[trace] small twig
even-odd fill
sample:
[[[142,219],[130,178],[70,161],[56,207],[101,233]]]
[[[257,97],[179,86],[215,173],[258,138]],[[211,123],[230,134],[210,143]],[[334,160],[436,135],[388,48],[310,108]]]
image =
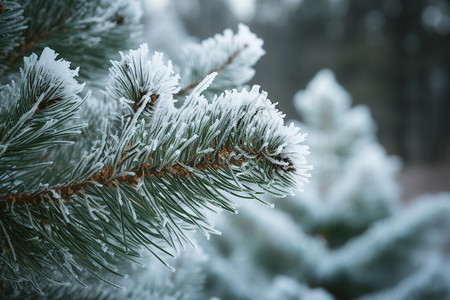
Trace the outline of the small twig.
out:
[[[146,108],[148,109],[152,109],[154,105],[159,98],[159,95],[155,94],[151,94],[153,95],[150,95],[150,101],[147,103]],[[137,101],[135,101],[133,108],[134,112],[138,112],[136,111],[139,109],[140,103]],[[146,95],[147,91],[140,93],[139,97],[139,101],[140,100]]]
[[[210,71],[209,74],[216,72],[218,73],[224,70],[228,65],[232,63],[235,58],[245,49],[249,46],[245,44],[242,49],[231,55],[223,65]],[[174,97],[178,97],[188,92],[193,89],[199,84],[202,82],[203,78],[201,78],[179,90],[175,95],[174,93]]]

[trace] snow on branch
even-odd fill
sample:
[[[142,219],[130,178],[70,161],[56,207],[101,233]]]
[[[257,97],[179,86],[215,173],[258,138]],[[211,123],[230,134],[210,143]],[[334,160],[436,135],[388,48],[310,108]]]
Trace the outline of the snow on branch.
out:
[[[230,29],[226,29],[222,35],[217,34],[212,38],[204,40],[200,45],[192,44],[185,47],[181,61],[181,90],[174,96],[179,96],[187,94],[205,78],[210,73],[217,72],[218,76],[208,90],[213,93],[220,93],[228,89],[235,88],[243,85],[253,78],[255,72],[252,68],[255,64],[265,52],[262,48],[263,41],[250,31],[247,26],[240,24],[238,27],[238,31],[235,35]]]
[[[150,100],[144,112],[148,113],[155,110],[156,104],[161,102],[167,104],[173,104],[173,94],[179,91],[178,83],[179,75],[174,75],[172,65],[170,61],[165,66],[162,53],[155,53],[149,61],[148,58],[148,48],[147,44],[143,44],[138,50],[130,50],[128,55],[121,54],[122,58],[121,61],[112,61],[113,66],[110,69],[111,87],[107,87],[107,96],[120,101],[130,113],[135,113],[140,105],[149,97]]]
[[[74,78],[78,73],[78,68],[71,70],[70,63],[62,59],[56,60],[57,55],[51,48],[45,48],[39,58],[34,54],[24,59],[24,67],[21,71],[21,80],[18,86],[13,83],[2,90],[2,103],[0,107],[1,124],[0,133],[0,169],[12,171],[34,166],[41,157],[40,156],[48,147],[63,143],[65,138],[79,132],[83,125],[70,123],[77,115],[78,109],[84,101],[78,95],[83,90],[84,84],[79,84]],[[27,155],[27,160],[23,160],[24,155]]]
[[[149,59],[147,47],[143,45],[137,50],[122,56],[121,62],[112,62],[111,81],[105,92],[109,100],[121,103],[127,110],[117,118],[121,126],[113,135],[108,128],[103,130],[103,135],[77,164],[61,175],[65,179],[54,185],[44,182],[37,187],[0,192],[0,205],[7,246],[10,278],[22,279],[27,274],[34,274],[25,281],[33,282],[34,278],[52,278],[44,266],[53,264],[54,256],[61,262],[63,273],[74,278],[85,268],[96,274],[98,267],[119,274],[112,266],[123,257],[134,261],[139,255],[138,249],[144,247],[163,262],[157,253],[161,251],[170,254],[190,242],[187,232],[198,227],[206,236],[217,232],[206,215],[206,211],[224,210],[237,212],[230,195],[259,200],[258,195],[266,191],[280,198],[291,192],[291,188],[300,187],[310,174],[305,158],[309,148],[303,144],[305,136],[293,124],[285,126],[284,116],[257,86],[250,89],[226,91],[209,102],[202,94],[221,77],[215,73],[208,75],[192,90],[180,108],[173,108],[173,94],[178,92],[178,75],[173,75],[171,63],[165,64],[158,52]],[[77,95],[83,88],[73,78],[78,70],[70,70],[67,61],[55,60],[56,54],[47,48],[38,60],[35,55],[27,59],[23,73],[28,75],[21,85],[20,92],[27,95],[24,116],[34,122],[34,117],[48,125],[42,133],[32,126],[33,136],[39,136],[34,145],[30,139],[23,139],[21,146],[28,151],[31,145],[40,149],[66,131],[49,130],[54,125],[70,119],[82,101]],[[20,133],[21,128],[28,128],[21,117],[15,130]],[[41,257],[35,262],[34,253],[50,253]],[[14,259],[19,251],[23,260]],[[32,86],[38,81],[42,89]],[[15,161],[13,166],[21,166],[20,161]],[[6,136],[18,136],[7,131]]]
[[[290,178],[289,173],[299,175],[301,180],[305,180],[307,176],[306,158],[307,146],[303,145],[304,134],[298,134],[299,129],[293,126],[286,127],[283,123],[283,116],[267,98],[267,94],[259,92],[259,87],[255,86],[251,91],[233,91],[223,94],[211,104],[207,104],[206,100],[198,94],[192,95],[180,110],[170,112],[164,109],[155,121],[135,127],[127,128],[117,143],[108,145],[109,152],[101,156],[112,157],[111,161],[103,162],[104,167],[98,172],[71,184],[67,183],[35,193],[10,194],[0,197],[4,199],[0,206],[51,203],[59,199],[70,201],[71,194],[78,194],[82,190],[98,186],[116,187],[119,182],[136,188],[144,177],[156,176],[160,177],[166,174],[177,175],[187,178],[198,175],[197,172],[213,172],[223,168],[237,173],[250,169],[264,179],[257,183],[262,186],[274,184],[264,180],[271,176],[273,181],[283,182],[280,177]],[[138,134],[143,134],[137,140],[146,139],[145,145],[152,145],[150,153],[148,146],[138,151],[137,146],[131,144]],[[128,156],[147,158],[134,166],[125,163]],[[142,108],[146,108],[150,99],[142,104]],[[122,150],[125,138],[127,146]],[[129,150],[134,147],[134,152]]]

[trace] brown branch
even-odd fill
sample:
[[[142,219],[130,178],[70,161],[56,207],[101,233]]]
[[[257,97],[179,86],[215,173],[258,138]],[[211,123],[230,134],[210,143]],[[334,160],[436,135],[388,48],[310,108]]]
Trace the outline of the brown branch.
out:
[[[109,166],[104,167],[101,171],[88,178],[83,181],[79,181],[73,184],[65,183],[48,188],[38,193],[33,194],[29,192],[24,192],[16,194],[0,195],[0,208],[4,208],[13,204],[17,206],[27,205],[31,204],[40,205],[44,203],[57,202],[59,197],[55,197],[53,193],[57,193],[65,201],[70,202],[72,193],[83,197],[84,190],[95,186],[99,184],[105,187],[111,187],[116,188],[120,182],[131,186],[136,186],[139,180],[146,176],[161,176],[164,174],[172,174],[187,177],[193,175],[187,169],[179,164],[175,164],[170,167],[164,167],[160,170],[156,167],[151,167],[146,161],[145,163],[133,169],[134,175],[125,175],[114,177],[115,167]],[[219,163],[215,161],[205,162],[194,167],[199,170],[204,170],[210,165],[215,169],[219,169]],[[121,157],[121,162],[126,158],[126,151]]]
[[[47,100],[42,101],[39,105],[36,111],[36,113],[38,113],[42,110],[52,105],[57,103],[58,102],[62,101],[62,98],[58,97],[59,98],[55,98]]]
[[[235,58],[245,49],[249,46],[245,43],[243,47],[243,48],[231,55],[223,65],[216,68],[211,71],[210,73],[216,72],[218,73],[224,70],[228,65],[232,63]],[[193,89],[199,84],[201,83],[204,78],[201,78],[179,90],[175,95],[174,93],[174,97],[178,97],[188,92]]]
[[[151,94],[153,95],[150,95],[150,101],[147,103],[146,108],[148,109],[152,109],[152,108],[156,102],[159,98],[159,95],[155,94]],[[138,108],[139,110],[139,105],[138,101],[135,101],[134,106],[133,105],[134,112],[137,112]],[[146,94],[149,91],[144,91],[143,93],[142,91],[138,97],[138,99],[142,99]]]
[[[24,43],[18,46],[14,49],[14,52],[6,57],[6,61],[10,64],[16,62],[18,58],[22,56],[25,52],[29,51],[35,44],[41,41],[46,39],[51,33],[53,29],[57,26],[59,22],[57,22],[49,27],[46,31],[41,34],[34,33],[34,34],[30,36],[25,38]]]
[[[51,202],[58,203],[59,198],[71,203],[71,198],[73,193],[83,198],[84,189],[91,188],[99,184],[105,187],[111,187],[116,189],[120,183],[135,187],[142,178],[149,176],[156,176],[160,177],[166,174],[176,175],[186,177],[195,176],[188,168],[182,166],[185,165],[199,171],[203,171],[210,167],[217,170],[221,167],[229,168],[227,162],[231,165],[241,166],[244,160],[242,156],[238,159],[230,158],[231,151],[224,147],[213,159],[210,154],[207,154],[204,161],[195,165],[189,162],[182,165],[177,163],[169,167],[164,167],[160,170],[155,166],[150,166],[147,161],[151,158],[151,154],[146,162],[132,169],[133,175],[123,175],[114,177],[116,167],[112,166],[106,166],[99,172],[88,178],[83,181],[78,181],[72,184],[66,183],[50,187],[38,193],[25,192],[14,194],[0,195],[0,208],[4,208],[13,204],[16,206],[31,205],[40,205],[44,203],[50,204]],[[282,159],[279,157],[275,158],[289,163],[289,169],[283,169],[279,166],[278,169],[286,172],[295,172],[292,162],[288,159]],[[264,155],[260,153],[256,155],[255,160],[264,160]],[[123,162],[127,154],[124,152],[121,157],[119,164]],[[55,196],[54,192],[60,196]]]
[[[118,15],[117,17],[116,15],[115,22],[119,25],[123,25],[125,22],[125,17],[122,15]]]

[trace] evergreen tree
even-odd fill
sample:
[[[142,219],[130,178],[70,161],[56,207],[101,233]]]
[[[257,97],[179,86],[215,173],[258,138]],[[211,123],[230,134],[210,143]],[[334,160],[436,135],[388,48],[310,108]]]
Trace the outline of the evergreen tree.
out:
[[[318,73],[305,90],[296,94],[294,103],[302,118],[300,125],[308,134],[308,143],[311,149],[310,161],[315,166],[311,173],[312,177],[304,192],[278,203],[275,210],[248,204],[239,209],[239,218],[224,216],[217,220],[218,227],[223,228],[223,235],[218,239],[214,238],[211,243],[203,243],[205,251],[210,255],[210,262],[204,266],[207,272],[206,285],[209,295],[219,296],[223,299],[373,299],[382,300],[433,299],[438,300],[450,298],[450,275],[448,259],[448,238],[450,231],[450,194],[424,196],[411,201],[408,207],[400,202],[395,176],[400,167],[398,159],[387,156],[375,137],[375,125],[370,116],[368,108],[364,106],[351,107],[351,97],[336,81],[331,71],[323,70]]]
[[[261,40],[241,24],[236,34],[229,30],[199,44],[183,48],[175,66],[159,52],[149,56],[148,45],[141,44],[140,8],[138,2],[121,0],[63,1],[40,0],[36,1],[0,1],[0,223],[2,296],[21,299],[25,297],[104,299],[129,298],[196,299],[203,277],[197,265],[203,257],[193,254],[191,259],[174,260],[170,258],[191,242],[191,230],[198,229],[206,235],[217,232],[207,216],[208,211],[236,211],[233,197],[260,200],[260,195],[267,192],[282,197],[308,178],[305,156],[308,152],[297,127],[284,125],[284,116],[258,87],[242,88],[254,75],[253,66],[264,53]],[[171,274],[169,269],[182,263],[186,269]],[[110,287],[116,285],[126,288],[119,291]],[[161,270],[161,262],[169,267]]]

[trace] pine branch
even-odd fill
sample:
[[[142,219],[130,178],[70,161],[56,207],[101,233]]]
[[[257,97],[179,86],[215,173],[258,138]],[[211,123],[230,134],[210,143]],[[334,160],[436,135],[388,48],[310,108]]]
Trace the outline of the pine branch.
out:
[[[13,49],[12,53],[11,53],[4,59],[7,63],[11,64],[15,62],[20,58],[27,52],[31,50],[36,44],[43,41],[47,39],[55,28],[59,25],[60,21],[59,21],[51,25],[50,26],[46,31],[40,34],[36,33],[34,33],[30,36],[26,36],[24,42]],[[61,29],[64,33],[67,29]]]
[[[1,178],[0,193],[22,190],[15,182],[33,182],[45,172],[43,168],[51,165],[51,161],[43,161],[44,156],[52,146],[66,144],[71,144],[70,137],[80,132],[85,125],[75,121],[79,108],[85,102],[78,95],[82,90],[84,85],[77,82],[74,78],[78,73],[78,69],[71,70],[68,62],[61,59],[55,60],[57,54],[53,50],[46,48],[40,57],[33,55],[25,59],[21,80],[17,86],[13,83],[8,86],[3,87],[0,93],[2,100],[0,107],[0,162]],[[28,188],[35,189],[34,185],[30,184]]]
[[[44,42],[53,34],[59,31],[59,33],[67,33],[67,27],[60,25],[64,24],[62,16],[60,19],[50,25],[43,33],[35,32],[30,35],[26,36],[22,44],[18,45],[5,59],[9,64],[13,64],[26,53],[33,49],[38,43]],[[122,15],[118,15],[110,18],[110,21],[115,22],[118,26],[123,25],[125,21],[125,17]],[[71,33],[76,35],[76,32]]]
[[[91,282],[95,279],[95,284],[90,284],[83,288],[78,285],[70,284],[47,284],[42,280],[37,281],[42,288],[44,297],[35,293],[30,293],[20,290],[18,294],[11,297],[12,292],[1,288],[4,282],[0,282],[0,288],[10,300],[35,299],[57,300],[60,299],[87,299],[103,300],[128,299],[195,300],[203,298],[203,287],[205,282],[204,266],[207,260],[206,254],[199,248],[184,249],[177,258],[169,257],[165,258],[177,268],[175,272],[162,265],[153,257],[149,255],[144,256],[145,265],[139,265],[127,262],[120,264],[120,268],[124,268],[129,270],[129,276],[121,278],[115,278],[109,274],[101,274],[116,284],[120,285],[120,289],[107,283],[99,281],[88,273],[80,274],[80,279],[85,282]]]
[[[4,74],[8,75],[16,70],[21,57],[28,54],[32,51],[37,52],[46,46],[64,54],[66,59],[83,66],[81,74],[82,78],[96,79],[94,83],[99,83],[98,75],[105,71],[105,58],[115,54],[126,44],[135,44],[136,35],[141,29],[139,23],[141,12],[138,2],[121,0],[112,4],[99,0],[87,2],[79,1],[67,1],[35,0],[31,5],[24,3],[22,11],[26,23],[20,29],[21,41],[8,50],[0,63],[0,70]],[[47,15],[43,19],[41,15]]]
[[[254,75],[254,65],[264,53],[262,46],[263,42],[244,25],[240,23],[236,35],[230,29],[225,30],[223,35],[216,35],[212,38],[206,39],[199,45],[189,45],[184,49],[182,57],[180,61],[181,74],[182,82],[181,83],[182,89],[173,96],[178,97],[185,95],[198,85],[207,75],[215,72],[218,73],[217,77],[208,89],[205,94],[208,98],[212,98],[214,94],[218,94],[226,90],[242,86],[250,80]]]
[[[163,57],[162,53],[155,53],[150,61],[148,59],[148,48],[147,44],[143,44],[138,50],[131,50],[128,55],[121,54],[121,61],[113,61],[110,70],[111,85],[106,90],[107,96],[118,101],[126,111],[121,112],[126,116],[130,116],[135,114],[144,101],[149,98],[147,106],[142,113],[148,118],[155,111],[160,102],[166,104],[172,104],[173,94],[179,90],[178,85],[179,75],[174,75],[173,68],[171,62],[166,66],[163,61]]]
[[[51,202],[58,202],[60,198],[65,201],[70,202],[73,193],[84,198],[83,190],[98,186],[112,187],[115,188],[121,183],[134,187],[145,177],[152,176],[162,177],[164,174],[177,175],[185,177],[195,176],[194,171],[204,171],[210,168],[217,170],[221,167],[228,168],[231,166],[241,166],[244,160],[242,155],[237,151],[235,155],[241,158],[237,159],[231,154],[234,150],[228,149],[219,150],[213,160],[208,152],[204,160],[193,164],[192,160],[181,163],[176,163],[169,168],[165,166],[161,169],[156,166],[151,166],[146,162],[128,171],[134,174],[115,176],[114,171],[119,166],[109,166],[105,167],[99,172],[81,182],[78,181],[72,184],[67,183],[49,187],[44,190],[37,193],[25,192],[16,194],[0,195],[0,208],[13,206],[49,204]],[[297,170],[293,167],[293,163],[287,158],[276,157],[274,158],[286,164],[290,167],[284,170],[279,166],[274,166],[284,172],[294,172]],[[256,161],[265,159],[264,154],[250,151],[245,151],[247,155],[253,156]],[[122,159],[119,164],[125,159],[127,152],[121,154]]]
[[[114,274],[120,274],[113,266],[122,259],[135,260],[139,255],[138,249],[144,247],[162,261],[156,251],[172,253],[190,241],[187,232],[196,228],[206,234],[217,233],[204,212],[222,209],[235,212],[235,205],[228,195],[259,200],[258,195],[265,191],[280,197],[290,193],[292,187],[301,185],[308,175],[305,156],[308,152],[298,128],[284,125],[284,117],[257,86],[249,90],[224,92],[210,103],[202,95],[212,83],[216,74],[209,75],[195,87],[179,109],[174,108],[173,95],[179,91],[178,76],[173,72],[171,63],[164,63],[162,55],[156,52],[149,60],[146,45],[121,57],[121,61],[113,61],[110,71],[111,79],[105,93],[108,100],[118,102],[115,123],[104,126],[102,137],[83,155],[78,163],[68,166],[68,171],[58,175],[60,184],[45,183],[20,189],[3,188],[0,205],[0,217],[4,230],[0,233],[3,245],[7,277],[17,284],[33,284],[40,278],[53,278],[44,266],[57,264],[63,281],[68,275],[76,280],[81,269],[97,274],[98,266]],[[56,117],[45,113],[53,108],[61,113],[65,111],[61,103],[55,100],[63,97],[51,96],[36,115],[43,113],[46,121]],[[39,101],[23,112],[34,116],[44,98],[38,97]],[[43,147],[52,136],[51,132],[45,139],[38,139],[33,147]],[[47,81],[56,80],[65,73],[56,72],[56,78],[39,77]],[[55,85],[74,87],[72,72],[68,84]],[[23,164],[17,160],[11,163],[12,169]],[[39,65],[33,57],[27,65]],[[34,253],[50,253],[37,258]],[[37,68],[42,74],[47,70]],[[41,95],[35,91],[32,95]]]

